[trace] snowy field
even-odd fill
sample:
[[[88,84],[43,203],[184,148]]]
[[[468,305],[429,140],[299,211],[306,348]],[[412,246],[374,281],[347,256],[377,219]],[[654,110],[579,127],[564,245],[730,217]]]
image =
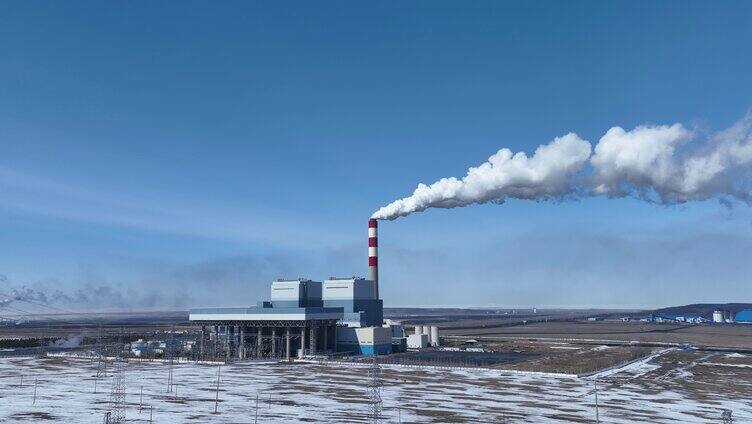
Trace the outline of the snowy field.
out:
[[[337,422],[342,423],[366,422],[369,408],[367,394],[368,371],[366,366],[306,363],[290,365],[267,362],[250,362],[221,366],[218,413],[214,414],[218,366],[186,363],[173,366],[173,379],[177,386],[177,393],[167,393],[168,365],[154,362],[127,363],[124,371],[128,422],[149,422],[150,407],[154,423],[253,423],[257,412],[259,423]],[[384,422],[489,423],[542,423],[595,422],[593,379],[561,376],[532,375],[489,370],[448,370],[383,367],[381,373]],[[719,423],[723,409],[731,409],[736,422],[752,422],[752,355],[665,351],[648,359],[597,375],[601,423]],[[84,359],[50,357],[46,358],[0,358],[0,422],[100,423],[108,405],[113,376],[96,379],[96,364]],[[143,393],[143,408],[139,411],[141,389]]]

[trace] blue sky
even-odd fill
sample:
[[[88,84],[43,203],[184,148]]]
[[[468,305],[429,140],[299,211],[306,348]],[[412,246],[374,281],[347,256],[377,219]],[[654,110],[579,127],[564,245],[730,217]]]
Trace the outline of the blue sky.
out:
[[[594,143],[609,127],[681,123],[703,133],[729,127],[752,107],[751,5],[745,2],[332,2],[324,5],[307,2],[121,2],[13,2],[0,5],[0,274],[7,276],[6,285],[75,293],[105,286],[106,296],[78,305],[132,308],[251,304],[267,294],[268,281],[275,277],[366,274],[366,220],[377,208],[411,193],[417,183],[463,174],[502,147],[528,152],[571,130]],[[713,200],[667,207],[626,199],[589,198],[567,203],[522,201],[423,212],[380,225],[381,289],[386,305],[643,306],[722,301],[751,301],[752,214],[748,206],[725,207]]]

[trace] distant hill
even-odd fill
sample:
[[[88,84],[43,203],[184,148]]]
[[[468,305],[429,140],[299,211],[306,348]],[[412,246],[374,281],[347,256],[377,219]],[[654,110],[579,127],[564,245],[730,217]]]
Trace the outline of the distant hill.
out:
[[[657,314],[678,315],[698,315],[708,319],[712,319],[712,314],[714,310],[729,311],[735,314],[741,310],[752,309],[752,303],[728,303],[724,304],[718,303],[713,304],[695,304],[657,309],[653,312]]]

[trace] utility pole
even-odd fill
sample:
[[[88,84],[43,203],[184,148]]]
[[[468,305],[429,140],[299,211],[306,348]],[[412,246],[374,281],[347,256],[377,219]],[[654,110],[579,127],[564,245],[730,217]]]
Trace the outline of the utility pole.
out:
[[[220,381],[220,377],[221,365],[219,365],[218,368],[217,376],[216,391],[215,404],[215,408],[214,413],[217,414],[218,412],[218,401],[219,393]]]
[[[598,379],[594,380],[594,386],[595,404],[596,424],[600,424],[599,418],[599,414],[598,395],[597,380]]]
[[[259,393],[257,392],[255,409],[255,413],[254,424],[257,424],[258,422],[258,418],[259,400]]]

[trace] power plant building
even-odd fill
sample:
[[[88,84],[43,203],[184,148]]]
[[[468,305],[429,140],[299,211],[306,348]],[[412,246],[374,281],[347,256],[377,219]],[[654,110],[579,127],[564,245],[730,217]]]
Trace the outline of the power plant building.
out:
[[[374,281],[356,277],[348,278],[336,278],[332,277],[324,282],[323,289],[323,306],[328,307],[343,308],[342,324],[353,327],[382,326],[383,321],[383,302],[376,297],[376,289]]]
[[[383,326],[383,303],[378,294],[377,245],[377,221],[369,219],[369,269],[372,279],[355,277],[326,279],[323,283],[306,279],[278,280],[271,283],[270,301],[258,301],[256,307],[244,308],[199,308],[190,310],[189,320],[202,325],[201,351],[223,352],[229,357],[283,357],[289,359],[296,356],[334,352],[348,352],[365,355],[390,353],[392,344],[392,328]]]
[[[337,324],[342,318],[343,313],[342,308],[327,308],[322,306],[321,291],[321,283],[300,278],[299,280],[278,280],[271,284],[271,301],[258,302],[255,308],[199,308],[190,310],[189,320],[202,324],[201,351],[223,351],[226,355],[240,358],[277,357],[291,358],[305,352],[313,354],[336,351]],[[212,327],[209,335],[206,331],[206,325]]]

